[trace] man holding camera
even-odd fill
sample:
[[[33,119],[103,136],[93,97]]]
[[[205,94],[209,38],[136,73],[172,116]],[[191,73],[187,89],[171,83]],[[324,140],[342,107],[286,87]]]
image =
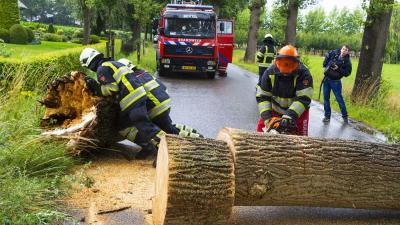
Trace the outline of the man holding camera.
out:
[[[342,87],[341,78],[346,77],[350,75],[352,70],[352,66],[349,55],[350,46],[344,45],[339,49],[329,51],[325,57],[323,64],[324,70],[323,90],[324,100],[324,106],[325,116],[323,120],[324,124],[330,122],[331,113],[330,100],[330,95],[331,89],[334,94],[340,108],[344,123],[348,123],[348,116],[345,103],[342,94]]]

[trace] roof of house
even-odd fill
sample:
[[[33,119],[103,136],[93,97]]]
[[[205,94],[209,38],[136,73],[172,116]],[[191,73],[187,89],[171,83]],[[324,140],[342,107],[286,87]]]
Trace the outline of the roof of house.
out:
[[[18,0],[18,7],[21,9],[27,9],[26,5],[20,1]]]

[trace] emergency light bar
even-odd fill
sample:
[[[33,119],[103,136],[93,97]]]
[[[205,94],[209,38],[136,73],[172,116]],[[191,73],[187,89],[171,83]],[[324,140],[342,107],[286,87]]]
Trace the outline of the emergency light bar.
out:
[[[207,5],[188,5],[184,4],[186,5],[180,4],[167,4],[167,8],[176,8],[174,9],[183,8],[199,9],[204,10],[212,10],[213,8],[213,6]]]

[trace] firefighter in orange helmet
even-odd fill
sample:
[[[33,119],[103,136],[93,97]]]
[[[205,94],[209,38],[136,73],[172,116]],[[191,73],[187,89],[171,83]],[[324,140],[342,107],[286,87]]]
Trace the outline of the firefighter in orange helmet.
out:
[[[279,118],[279,127],[286,131],[291,128],[287,133],[299,135],[308,135],[308,131],[309,109],[313,92],[313,80],[309,70],[305,65],[301,63],[299,56],[295,47],[291,45],[287,45],[280,49],[278,55],[276,56],[275,63],[266,70],[256,87],[256,98],[261,118],[257,127],[257,131],[261,132],[267,130],[262,128],[269,128],[268,125],[272,125],[269,120]]]

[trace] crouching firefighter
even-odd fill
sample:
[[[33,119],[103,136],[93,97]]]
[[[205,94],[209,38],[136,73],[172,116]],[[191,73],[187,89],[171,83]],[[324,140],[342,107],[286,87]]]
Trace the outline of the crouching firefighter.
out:
[[[280,49],[274,64],[266,70],[256,87],[257,90],[256,97],[261,118],[257,127],[257,132],[267,132],[273,130],[284,133],[308,136],[309,109],[313,92],[313,80],[309,70],[305,65],[301,63],[296,48],[290,45],[287,45]]]
[[[156,152],[161,136],[165,133],[157,126],[151,122],[146,106],[148,99],[146,92],[141,82],[134,76],[132,71],[122,64],[118,62],[114,61],[110,58],[104,58],[103,54],[92,48],[85,48],[80,55],[80,61],[81,65],[88,68],[96,73],[98,82],[90,77],[86,77],[87,86],[95,95],[102,96],[114,96],[118,102],[120,107],[120,112],[118,118],[118,124],[119,132],[122,137],[133,141],[143,148],[139,154],[145,157]]]
[[[194,129],[186,125],[178,124],[172,124],[172,121],[170,117],[171,104],[171,100],[167,92],[166,86],[158,79],[153,76],[149,73],[143,70],[139,69],[129,60],[125,58],[118,59],[118,61],[133,71],[134,76],[142,83],[148,97],[148,101],[146,102],[146,106],[149,113],[150,120],[163,131],[169,134],[174,134],[185,137],[187,136],[192,137],[204,137]],[[160,96],[161,98],[156,97]]]

